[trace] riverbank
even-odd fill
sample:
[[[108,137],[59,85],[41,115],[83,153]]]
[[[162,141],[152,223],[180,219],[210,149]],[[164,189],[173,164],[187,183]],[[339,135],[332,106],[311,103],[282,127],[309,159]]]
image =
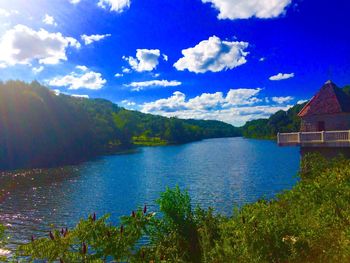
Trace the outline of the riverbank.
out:
[[[91,213],[95,212],[99,215],[111,213],[113,223],[118,223],[120,216],[127,214],[138,205],[146,204],[158,213],[155,201],[167,186],[172,188],[178,185],[183,189],[188,189],[191,196],[193,206],[199,205],[204,208],[213,207],[217,213],[228,216],[232,215],[232,204],[242,206],[247,203],[251,203],[262,197],[272,198],[281,191],[292,188],[298,180],[292,176],[297,172],[299,165],[299,154],[297,148],[280,148],[274,142],[239,138],[224,138],[222,139],[211,139],[185,144],[162,147],[141,147],[131,154],[105,155],[91,161],[82,163],[71,168],[60,170],[50,173],[50,170],[32,176],[0,178],[0,188],[5,188],[8,193],[0,204],[0,222],[11,225],[7,230],[9,236],[8,245],[12,249],[21,243],[29,241],[32,234],[38,237],[45,236],[53,224],[58,228],[65,226],[71,228],[82,218]],[[274,167],[273,171],[268,167]]]

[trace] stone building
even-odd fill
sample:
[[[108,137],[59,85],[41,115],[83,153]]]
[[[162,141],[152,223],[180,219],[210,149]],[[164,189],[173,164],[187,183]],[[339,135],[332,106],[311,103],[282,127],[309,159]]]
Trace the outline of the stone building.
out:
[[[301,132],[335,131],[341,131],[350,130],[350,98],[343,90],[339,88],[332,82],[328,80],[321,89],[305,106],[299,113],[298,115],[301,119]]]

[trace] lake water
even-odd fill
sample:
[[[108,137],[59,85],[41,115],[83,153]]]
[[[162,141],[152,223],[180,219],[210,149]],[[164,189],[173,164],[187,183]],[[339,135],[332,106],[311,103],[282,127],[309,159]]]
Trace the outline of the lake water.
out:
[[[214,207],[217,212],[228,215],[232,214],[233,206],[253,202],[262,197],[271,198],[281,191],[292,188],[298,180],[295,176],[299,168],[299,149],[294,147],[278,147],[274,141],[255,140],[239,138],[224,138],[207,140],[183,145],[160,147],[146,147],[140,148],[134,153],[100,157],[96,160],[75,166],[43,171],[27,171],[27,174],[7,175],[0,176],[0,222],[8,226],[8,232],[11,236],[9,247],[13,249],[18,243],[27,242],[32,234],[37,236],[46,235],[51,224],[59,228],[63,226],[73,227],[81,217],[85,217],[95,211],[98,216],[110,212],[112,221],[117,222],[121,215],[129,214],[138,206],[148,205],[150,211],[157,211],[155,201],[167,186],[172,187],[178,184],[181,189],[187,189],[194,205],[198,204],[204,207]]]

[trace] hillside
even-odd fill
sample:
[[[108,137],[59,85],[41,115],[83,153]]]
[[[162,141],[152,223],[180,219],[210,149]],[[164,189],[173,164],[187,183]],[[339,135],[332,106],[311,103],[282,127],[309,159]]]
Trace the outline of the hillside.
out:
[[[294,106],[287,111],[281,110],[272,115],[267,119],[259,119],[247,122],[242,128],[243,132],[243,136],[247,138],[268,139],[274,139],[278,132],[290,132],[299,131],[300,127],[300,119],[297,115],[301,109],[305,106],[306,103],[302,104],[298,104]]]
[[[113,152],[139,145],[162,145],[184,143],[208,138],[240,136],[240,130],[228,124],[215,121],[184,120],[151,115],[125,109],[104,99],[89,99],[77,98],[65,95],[58,95],[36,82],[29,84],[19,81],[10,81],[5,83],[0,83],[0,169],[55,166],[63,164],[75,163],[108,152]]]

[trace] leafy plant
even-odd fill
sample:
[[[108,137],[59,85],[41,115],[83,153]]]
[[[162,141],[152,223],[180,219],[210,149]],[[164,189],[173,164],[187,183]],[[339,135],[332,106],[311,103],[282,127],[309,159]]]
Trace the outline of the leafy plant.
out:
[[[39,259],[54,262],[58,260],[61,262],[104,262],[108,260],[114,260],[120,262],[141,262],[146,256],[137,247],[138,241],[148,233],[147,228],[154,219],[154,214],[145,212],[139,209],[130,216],[126,216],[121,219],[121,225],[117,226],[112,226],[108,221],[108,215],[97,219],[95,214],[85,220],[81,220],[74,229],[62,229],[49,232],[48,237],[36,239],[33,237],[30,243],[19,247],[18,252],[18,256],[29,256],[32,260]]]

